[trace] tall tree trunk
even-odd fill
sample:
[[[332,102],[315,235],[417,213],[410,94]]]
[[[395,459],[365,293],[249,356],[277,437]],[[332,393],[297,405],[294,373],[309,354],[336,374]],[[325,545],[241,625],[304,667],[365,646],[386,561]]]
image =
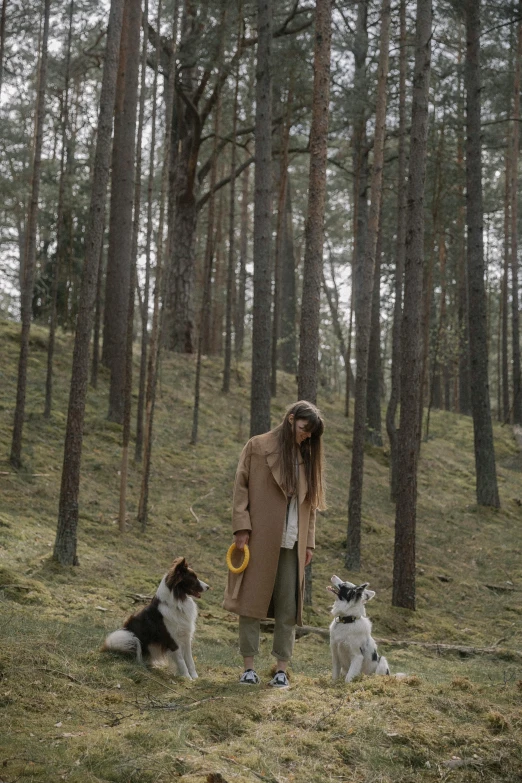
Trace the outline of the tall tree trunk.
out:
[[[245,324],[246,300],[247,259],[248,239],[248,223],[249,187],[250,169],[246,168],[242,175],[242,188],[240,222],[239,262],[238,279],[238,287],[236,305],[235,346],[235,355],[238,360],[242,358],[243,353]]]
[[[147,382],[145,402],[145,419],[143,449],[142,477],[138,510],[138,519],[144,531],[148,520],[148,508],[149,486],[152,451],[152,440],[159,355],[164,319],[160,313],[160,301],[165,299],[168,281],[164,279],[164,271],[163,267],[165,206],[171,168],[170,156],[176,153],[171,146],[172,138],[172,126],[175,83],[178,21],[178,2],[175,0],[173,14],[172,37],[172,50],[169,62],[168,77],[166,81],[165,114],[166,114],[161,181],[158,234],[156,260],[154,298],[147,372]],[[159,42],[156,55],[159,56]],[[167,259],[169,256],[169,247],[167,247]]]
[[[211,308],[211,333],[210,352],[216,355],[222,355],[223,339],[224,301],[225,264],[224,263],[224,239],[223,224],[224,202],[224,189],[219,192],[218,199],[218,204],[216,224],[215,243],[215,266],[214,283],[212,287]]]
[[[45,0],[43,22],[43,30],[38,81],[34,133],[34,145],[31,188],[31,194],[26,225],[21,294],[21,330],[16,402],[10,458],[11,464],[16,468],[21,467],[22,438],[25,409],[27,370],[36,258],[36,250],[38,206],[41,171],[41,161],[45,114],[45,103],[47,76],[50,0]]]
[[[88,227],[86,234],[85,255],[74,347],[68,414],[67,420],[57,530],[53,554],[53,558],[63,565],[77,565],[76,549],[77,545],[78,503],[83,430],[89,359],[89,342],[92,329],[93,310],[103,229],[111,150],[112,124],[115,100],[119,48],[121,35],[124,0],[112,0],[111,4],[104,61],[94,167]]]
[[[517,425],[522,425],[522,383],[520,349],[520,314],[518,246],[518,169],[519,147],[520,97],[522,61],[522,0],[519,0],[518,11],[517,50],[515,68],[512,141],[513,157],[511,167],[511,285],[512,319],[513,414],[513,422]]]
[[[212,320],[212,310],[211,306],[213,265],[217,249],[217,237],[219,226],[220,214],[215,220],[215,209],[216,195],[215,190],[218,174],[218,168],[217,149],[220,130],[221,101],[217,102],[214,120],[214,137],[212,157],[212,162],[209,187],[210,193],[207,216],[207,231],[203,269],[204,280],[209,274],[210,286],[207,292],[208,298],[207,306],[202,305],[200,322],[201,346],[202,353],[208,354],[213,351],[214,332]]]
[[[171,233],[172,239],[169,246],[167,285],[167,300],[165,310],[165,343],[169,349],[192,354],[194,350],[194,324],[193,299],[195,234],[197,219],[196,200],[194,190],[197,163],[201,141],[201,117],[193,101],[186,103],[187,96],[191,97],[195,94],[196,75],[193,49],[198,45],[198,23],[195,6],[184,0],[181,25],[180,65],[181,83],[177,94],[180,99],[178,118],[178,148],[176,152],[174,226]]]
[[[352,277],[350,295],[350,309],[348,330],[347,345],[345,360],[345,406],[344,413],[346,418],[349,418],[350,412],[350,397],[351,391],[355,386],[355,380],[353,377],[353,372],[351,367],[352,345],[352,339],[354,315],[355,303],[354,272],[352,264]]]
[[[310,139],[310,158],[308,203],[305,230],[305,245],[300,330],[298,376],[298,399],[316,403],[319,355],[320,299],[323,272],[324,219],[326,196],[326,177],[328,137],[331,51],[332,0],[316,0],[314,52],[314,74]],[[305,585],[304,604],[312,606],[312,562],[305,569]]]
[[[100,248],[100,255],[98,269],[96,289],[95,308],[92,348],[92,355],[90,384],[93,388],[97,388],[98,373],[100,356],[99,344],[102,308],[103,284],[104,275],[103,252],[104,243],[103,239],[105,231],[105,220],[101,231],[102,237]]]
[[[407,35],[406,16],[406,0],[400,0],[399,19],[399,124],[398,157],[397,227],[397,234],[394,290],[395,294],[393,315],[392,340],[391,390],[386,415],[386,425],[390,446],[390,494],[392,502],[396,500],[398,484],[398,434],[395,422],[400,395],[400,369],[401,361],[400,350],[402,311],[402,298],[405,254],[406,221],[406,195],[407,191],[406,174],[406,135],[407,131],[406,120]]]
[[[270,307],[272,183],[272,94],[271,55],[272,33],[272,0],[257,0],[257,22],[258,36],[256,69],[255,166],[254,227],[254,300],[253,307],[250,436],[270,430]]]
[[[381,8],[381,22],[374,143],[374,158],[371,182],[371,196],[365,257],[357,292],[356,301],[357,308],[356,317],[356,370],[355,401],[350,484],[348,506],[348,518],[346,568],[357,571],[360,567],[360,545],[365,433],[366,429],[368,356],[371,319],[371,307],[375,266],[375,260],[380,211],[384,157],[386,110],[386,87],[389,63],[389,40],[391,11],[390,0],[383,0]]]
[[[368,87],[366,72],[366,62],[368,50],[368,0],[359,0],[353,49],[355,63],[354,84],[354,115],[352,140],[354,180],[353,195],[353,239],[350,317],[346,366],[351,367],[353,322],[357,322],[356,306],[365,254],[368,217],[368,158],[369,150],[366,136]],[[346,377],[345,416],[349,417],[349,398],[355,386],[350,373]]]
[[[379,224],[375,258],[375,263],[371,311],[371,318],[368,360],[367,407],[366,441],[379,447],[383,446],[382,435],[381,404],[382,390],[381,336],[380,323],[380,315],[381,299],[380,294],[381,272],[382,238],[382,206]]]
[[[432,28],[432,0],[417,0],[416,25],[409,174],[406,223],[407,227],[404,284],[404,299],[401,338],[400,418],[398,443],[399,461],[397,501],[396,508],[392,604],[415,610],[415,556],[417,477],[417,465],[419,450],[419,406],[421,391],[421,355],[422,351],[421,318],[424,257],[424,192],[425,180]]]
[[[470,366],[469,345],[468,293],[467,286],[467,249],[465,231],[465,192],[464,133],[464,99],[461,75],[462,46],[459,42],[458,61],[458,112],[457,153],[458,185],[457,192],[459,205],[457,223],[458,251],[457,279],[458,289],[459,360],[458,373],[458,410],[461,414],[471,415]]]
[[[499,507],[500,503],[498,492],[489,394],[487,340],[487,311],[484,278],[483,223],[480,96],[481,85],[480,66],[480,0],[465,0],[466,35],[467,39],[465,70],[466,102],[466,177],[467,181],[466,196],[468,236],[468,282],[471,388],[471,396],[474,432],[477,501],[479,505]]]
[[[140,360],[139,383],[136,423],[135,462],[141,462],[143,449],[144,426],[145,389],[147,370],[147,350],[149,341],[148,326],[150,286],[151,254],[153,223],[153,203],[155,168],[157,109],[157,101],[159,66],[160,57],[157,51],[154,63],[154,73],[151,98],[152,104],[152,109],[150,139],[149,166],[147,189],[147,219],[145,249],[145,277],[143,293],[141,320],[142,327]],[[148,20],[144,14],[144,35],[146,35]],[[158,19],[160,10],[158,6]]]
[[[210,183],[210,196],[208,204],[207,232],[203,271],[203,286],[200,323],[197,348],[193,418],[191,438],[190,445],[196,445],[198,438],[201,369],[202,355],[209,352],[211,340],[211,295],[213,260],[216,247],[216,235],[214,215],[215,197],[214,191],[217,178],[218,161],[217,156],[221,108],[221,100],[217,101],[214,121],[214,134]]]
[[[282,228],[281,255],[281,316],[280,339],[280,358],[281,368],[286,372],[295,376],[297,365],[296,340],[296,262],[294,248],[293,223],[290,176],[287,172],[286,183],[285,210]]]
[[[126,528],[126,504],[130,435],[131,429],[132,383],[133,353],[133,336],[135,303],[137,276],[138,241],[140,224],[141,199],[142,161],[142,145],[145,104],[148,30],[145,25],[148,24],[148,0],[145,0],[143,18],[147,21],[143,24],[142,39],[141,74],[139,109],[136,145],[136,156],[134,190],[133,219],[131,254],[131,270],[129,290],[127,321],[124,397],[123,431],[122,436],[122,457],[120,474],[119,527],[120,533],[124,533]],[[161,0],[158,4],[157,30],[161,30]]]
[[[235,270],[236,265],[235,258],[235,230],[236,172],[237,149],[236,144],[239,84],[239,66],[236,72],[233,106],[232,131],[232,145],[230,169],[230,192],[229,215],[229,237],[226,294],[225,339],[225,350],[222,391],[227,394],[230,390],[230,384],[232,353],[233,297]],[[240,24],[238,35],[239,41],[241,41],[242,31],[242,24]]]
[[[65,69],[61,126],[60,177],[57,213],[57,246],[55,260],[53,267],[51,297],[51,308],[47,360],[46,389],[44,411],[44,418],[50,418],[52,403],[53,367],[57,311],[57,305],[58,289],[65,236],[64,211],[64,202],[66,187],[66,160],[67,138],[69,123],[69,91],[70,69],[74,6],[74,0],[70,1],[69,8],[69,22],[65,63]],[[67,189],[69,195],[69,182]]]
[[[511,222],[510,215],[511,202],[510,197],[512,149],[510,135],[508,132],[506,139],[505,181],[504,198],[504,250],[503,271],[501,285],[501,305],[500,309],[501,329],[501,371],[500,375],[501,381],[501,409],[499,409],[499,420],[507,423],[510,418],[509,367],[508,351],[509,353],[508,332],[509,316],[508,299],[511,237],[510,239]]]
[[[298,399],[316,403],[319,349],[320,297],[323,263],[324,219],[326,192],[326,172],[328,135],[332,11],[332,0],[316,0],[314,62],[314,75],[310,140],[310,158],[308,204],[305,228],[305,244],[300,332],[298,376]]]
[[[282,311],[283,259],[283,247],[286,218],[286,206],[288,171],[290,129],[291,125],[291,109],[293,97],[293,74],[291,74],[286,103],[285,120],[281,127],[280,140],[280,163],[277,212],[277,221],[275,247],[273,303],[271,356],[271,394],[274,398],[277,393],[277,371],[279,363]]]
[[[122,424],[124,415],[126,343],[126,332],[131,271],[132,235],[132,217],[134,193],[136,120],[139,71],[139,57],[135,56],[139,49],[141,18],[141,0],[126,0],[120,54],[118,89],[114,126],[114,140],[112,162],[111,197],[104,319],[104,360],[110,370],[109,406],[108,419]]]

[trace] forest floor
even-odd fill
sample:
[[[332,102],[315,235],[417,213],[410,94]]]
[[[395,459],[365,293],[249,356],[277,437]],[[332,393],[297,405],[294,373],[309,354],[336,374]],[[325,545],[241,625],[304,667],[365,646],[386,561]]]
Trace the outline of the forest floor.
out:
[[[192,358],[168,356],[162,360],[156,418],[148,527],[143,533],[136,521],[140,466],[130,465],[128,530],[122,537],[117,530],[121,428],[106,421],[108,378],[102,371],[97,390],[89,389],[83,454],[78,541],[79,567],[61,568],[51,561],[56,525],[72,344],[70,336],[58,336],[54,409],[50,421],[42,418],[47,338],[44,329],[32,328],[22,469],[15,473],[8,463],[16,382],[19,326],[0,321],[0,728],[0,783],[39,781],[159,783],[180,779],[185,783],[229,783],[346,781],[350,783],[518,781],[522,778],[522,458],[509,427],[494,426],[501,505],[499,512],[475,505],[472,420],[442,411],[432,413],[430,439],[422,445],[419,478],[416,612],[391,607],[394,508],[389,499],[387,449],[368,448],[365,463],[361,572],[352,574],[344,569],[351,430],[340,398],[321,390],[318,402],[326,418],[325,446],[328,465],[328,511],[318,516],[313,602],[304,622],[326,629],[332,600],[325,588],[333,573],[355,582],[368,581],[377,594],[367,609],[392,671],[406,672],[407,678],[363,677],[349,684],[331,682],[328,641],[313,632],[297,640],[289,691],[274,691],[266,687],[271,665],[271,634],[264,633],[258,669],[264,685],[250,689],[238,685],[237,619],[220,607],[226,578],[225,554],[230,542],[231,490],[239,452],[248,437],[249,366],[235,367],[231,394],[220,394],[221,361],[203,360],[199,445],[189,446],[195,362]],[[151,595],[174,557],[183,554],[212,589],[202,599],[194,650],[200,679],[191,683],[98,651],[106,632],[120,626],[140,595]],[[296,392],[294,378],[281,374],[272,413],[275,424]],[[422,646],[400,646],[400,640],[496,649],[490,654],[466,654]]]

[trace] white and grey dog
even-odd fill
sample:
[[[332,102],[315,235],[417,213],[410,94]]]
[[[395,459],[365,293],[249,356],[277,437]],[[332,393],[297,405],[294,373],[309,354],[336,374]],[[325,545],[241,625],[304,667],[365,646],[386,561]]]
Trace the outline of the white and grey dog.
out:
[[[378,674],[389,675],[390,673],[386,658],[378,654],[376,643],[371,635],[371,623],[366,614],[365,603],[375,597],[375,592],[367,589],[368,582],[357,586],[350,582],[344,582],[334,575],[331,579],[332,586],[326,588],[337,596],[331,611],[335,617],[330,626],[330,643],[332,658],[332,677],[335,682],[342,675],[347,683],[360,674]]]

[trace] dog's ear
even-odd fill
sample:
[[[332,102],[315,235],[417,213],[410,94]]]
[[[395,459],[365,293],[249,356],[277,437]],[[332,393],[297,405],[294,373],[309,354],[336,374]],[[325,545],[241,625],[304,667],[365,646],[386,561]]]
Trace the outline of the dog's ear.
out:
[[[375,591],[364,589],[362,596],[363,597],[363,601],[366,602],[370,600],[376,595]]]
[[[188,570],[188,565],[184,557],[179,557],[174,560],[170,569],[167,575],[166,582],[168,588],[172,589],[175,585],[179,583]]]

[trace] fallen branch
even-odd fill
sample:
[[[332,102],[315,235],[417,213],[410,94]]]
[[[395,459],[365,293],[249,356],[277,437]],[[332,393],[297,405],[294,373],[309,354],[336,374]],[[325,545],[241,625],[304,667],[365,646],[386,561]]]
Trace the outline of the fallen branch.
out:
[[[214,697],[209,697],[188,703],[172,702],[164,704],[152,701],[149,705],[139,709],[154,709],[170,711],[193,708],[207,702],[223,700],[227,698],[231,698],[233,697],[219,696]]]
[[[17,472],[13,471],[0,471],[0,475],[3,476],[16,476],[20,475]],[[21,474],[23,475],[27,475],[33,477],[47,477],[51,475],[52,474],[46,473],[32,473],[30,474]]]
[[[214,488],[212,488],[208,493],[195,501],[194,501],[193,505],[205,499],[209,496],[214,492]],[[195,513],[193,509],[192,504],[189,509],[191,513],[194,517],[197,523],[199,524],[199,519]]]
[[[407,640],[397,640],[375,637],[375,641],[379,644],[394,647],[406,647],[410,646],[424,649],[434,651],[440,654],[449,653],[457,653],[463,656],[476,655],[490,655],[498,657],[510,657],[522,660],[522,652],[505,648],[491,647],[478,647]],[[324,638],[329,638],[329,630],[325,628],[310,626],[298,626],[296,629],[296,637],[298,638],[314,633]],[[261,626],[264,631],[273,632],[274,628],[273,621],[266,620],[261,622]]]
[[[514,592],[515,590],[514,586],[504,585],[485,584],[485,587],[489,589],[494,591],[507,592]]]
[[[154,596],[150,595],[146,595],[138,593],[130,593],[132,594],[127,594],[133,601],[138,602],[150,602]]]

